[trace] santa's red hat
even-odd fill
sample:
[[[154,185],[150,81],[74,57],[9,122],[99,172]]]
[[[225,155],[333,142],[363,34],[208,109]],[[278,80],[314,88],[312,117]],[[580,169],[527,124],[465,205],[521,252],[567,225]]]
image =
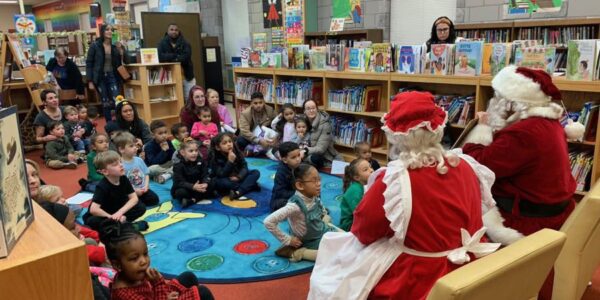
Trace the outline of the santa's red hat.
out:
[[[382,119],[385,125],[381,128],[387,133],[389,142],[394,142],[394,137],[399,136],[404,136],[409,135],[410,131],[422,128],[432,132],[436,132],[443,129],[447,120],[447,113],[441,108],[434,103],[434,98],[432,94],[428,92],[421,92],[413,91],[400,93],[396,95],[391,103],[391,109]]]
[[[560,101],[562,98],[560,91],[552,82],[551,76],[543,70],[536,70],[512,65],[504,68],[492,79],[492,86],[495,91],[508,100],[529,104],[540,105],[546,104],[553,100]]]

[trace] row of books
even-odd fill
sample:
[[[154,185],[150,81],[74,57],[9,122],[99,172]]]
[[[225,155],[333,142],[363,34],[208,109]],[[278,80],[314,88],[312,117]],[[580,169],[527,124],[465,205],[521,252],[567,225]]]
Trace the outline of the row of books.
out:
[[[444,95],[435,95],[435,100],[436,104],[446,110],[448,114],[448,122],[456,125],[463,126],[467,124],[468,122],[474,118],[475,107],[474,100],[474,96]]]
[[[314,91],[313,86],[315,83],[311,80],[298,81],[296,80],[292,80],[290,81],[283,81],[278,84],[275,89],[276,98],[277,104],[282,104],[289,103],[295,106],[300,106],[307,100],[313,98],[313,93]],[[322,83],[318,82],[316,83],[322,86]]]
[[[590,176],[593,163],[593,153],[586,151],[579,151],[575,150],[569,152],[569,158],[571,167],[571,171],[576,183],[576,190],[581,192],[585,191],[589,189]]]
[[[366,86],[364,85],[354,85],[345,87],[341,90],[328,90],[328,108],[337,110],[341,110],[355,112],[371,112],[380,110],[380,101],[382,94],[382,85],[376,85]]]
[[[517,35],[519,40],[541,40],[544,45],[565,46],[570,40],[593,39],[596,37],[596,26],[570,26],[572,27],[553,28],[543,27],[521,28]]]
[[[354,119],[348,116],[332,115],[330,118],[335,143],[353,147],[358,142],[367,142],[373,147],[378,147],[382,145],[384,140],[384,135],[380,127],[382,126],[376,120]]]
[[[585,102],[582,108],[576,121],[584,125],[585,129],[583,139],[584,141],[595,142],[596,140],[596,135],[598,119],[599,109],[599,104],[595,102]]]
[[[250,77],[238,77],[236,81],[235,87],[236,97],[245,99],[250,100],[253,93],[258,92],[262,92],[265,102],[274,103],[273,92],[273,79],[265,79]]]
[[[456,30],[456,37],[462,37],[468,39],[477,40],[482,39],[488,43],[504,43],[509,41],[511,37],[511,33],[510,29],[487,29],[489,30],[482,29],[482,30],[479,29],[475,30]]]
[[[165,84],[172,83],[173,78],[172,75],[172,71],[169,69],[164,68],[160,68],[158,69],[153,69],[148,71],[148,84],[152,85],[159,84]]]

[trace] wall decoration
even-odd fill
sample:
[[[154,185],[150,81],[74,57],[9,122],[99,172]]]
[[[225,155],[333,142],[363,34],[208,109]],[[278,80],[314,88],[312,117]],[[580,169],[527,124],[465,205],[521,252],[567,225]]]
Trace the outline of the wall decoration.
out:
[[[284,47],[285,43],[285,40],[283,27],[272,27],[271,30],[271,40],[272,48],[279,47]]]
[[[263,6],[263,20],[264,28],[279,27],[283,25],[283,22],[281,2],[283,0],[262,0]]]
[[[44,22],[46,20],[51,20],[52,26],[52,31],[73,31],[80,30],[79,19],[80,14],[85,13],[89,13],[90,10],[89,5],[95,0],[86,0],[82,1],[78,0],[67,0],[63,1],[57,1],[33,7],[32,11],[36,18],[36,24],[39,32],[46,32]],[[96,22],[95,18],[90,18],[90,28],[96,28]]]
[[[17,117],[17,107],[14,106],[6,109],[0,110],[0,222],[0,258],[7,256],[34,218],[31,198],[29,192],[27,174]]]
[[[266,51],[267,49],[267,34],[265,33],[252,33],[252,48],[256,50]]]
[[[14,15],[14,20],[16,31],[19,33],[25,33],[29,34],[37,32],[37,27],[35,21],[35,16],[32,14],[27,14],[23,15]]]
[[[285,11],[285,22],[287,45],[294,45],[303,44],[304,40],[304,32],[303,9],[303,5],[302,0],[286,0]]]
[[[346,23],[362,23],[362,9],[360,0],[332,0],[332,18],[344,18]]]

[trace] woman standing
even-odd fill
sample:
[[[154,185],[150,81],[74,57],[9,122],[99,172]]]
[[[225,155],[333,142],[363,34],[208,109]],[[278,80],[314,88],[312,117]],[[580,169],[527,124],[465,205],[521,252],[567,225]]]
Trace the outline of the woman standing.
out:
[[[329,164],[335,159],[338,160],[342,160],[342,159],[338,152],[335,150],[331,124],[329,115],[323,111],[319,111],[316,102],[313,100],[306,100],[303,104],[304,113],[308,119],[312,126],[312,127],[309,133],[310,139],[310,143],[305,154],[305,160],[319,168]]]
[[[53,135],[49,134],[49,130],[47,128],[47,124],[51,121],[63,121],[62,107],[59,106],[59,101],[57,93],[53,90],[46,89],[42,91],[40,96],[44,107],[38,114],[34,120],[33,125],[35,129],[35,141],[38,143],[46,143],[54,140],[57,138]]]
[[[431,50],[431,45],[436,44],[450,44],[455,43],[457,39],[453,23],[447,16],[443,16],[436,19],[433,24],[430,39],[426,43],[428,54]]]
[[[100,36],[95,42],[91,44],[86,61],[86,73],[88,80],[89,88],[92,89],[96,88],[100,95],[103,107],[103,113],[107,123],[112,120],[111,112],[114,108],[117,95],[119,95],[121,87],[121,78],[117,70],[122,64],[125,57],[123,47],[118,47],[112,44],[112,37],[113,29],[112,25],[104,24],[100,28]]]
[[[180,115],[181,123],[187,127],[190,131],[195,122],[199,122],[200,120],[198,116],[200,111],[200,108],[204,106],[209,106],[206,96],[205,90],[200,86],[194,85],[190,90],[189,94],[188,99],[185,106],[181,109]],[[220,127],[221,119],[218,112],[211,108],[211,121],[216,124],[220,132]]]
[[[76,94],[75,99],[68,99],[80,101],[85,98],[85,87],[83,83],[81,72],[77,66],[72,60],[68,58],[69,53],[65,47],[58,47],[54,53],[54,58],[50,59],[46,67],[47,70],[51,72],[57,80],[58,84],[62,90],[75,90]]]

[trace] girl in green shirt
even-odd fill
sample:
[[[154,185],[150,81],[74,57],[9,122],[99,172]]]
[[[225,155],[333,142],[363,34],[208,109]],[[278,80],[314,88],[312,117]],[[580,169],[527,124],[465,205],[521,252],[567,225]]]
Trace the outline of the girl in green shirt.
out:
[[[357,158],[351,162],[348,166],[346,166],[344,171],[343,188],[345,192],[342,197],[341,204],[341,213],[340,228],[346,231],[350,231],[353,220],[353,212],[363,198],[364,192],[364,185],[366,185],[369,177],[373,172],[369,161],[361,158]]]
[[[98,173],[94,164],[94,160],[97,154],[98,153],[103,152],[109,150],[109,138],[105,133],[97,132],[91,136],[90,141],[90,146],[92,151],[88,152],[87,159],[88,174],[87,179],[82,178],[78,181],[80,185],[84,191],[93,192],[95,191],[96,186],[103,177],[104,176]]]

